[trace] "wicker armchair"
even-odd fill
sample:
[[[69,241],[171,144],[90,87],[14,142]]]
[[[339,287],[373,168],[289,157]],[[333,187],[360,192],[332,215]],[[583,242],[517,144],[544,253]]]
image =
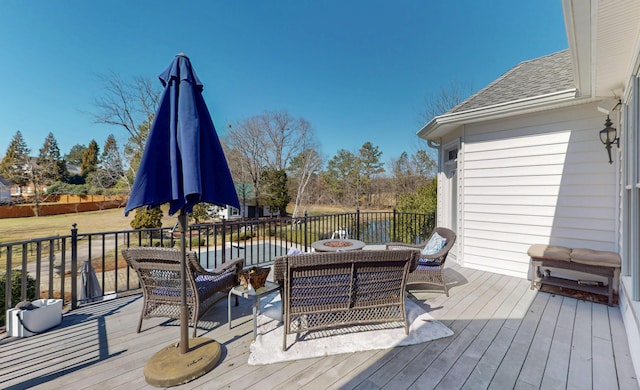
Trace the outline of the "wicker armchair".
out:
[[[274,280],[282,285],[282,296],[284,331],[283,340],[283,350],[287,349],[286,340],[287,334],[297,334],[305,331],[318,330],[351,325],[402,322],[408,335],[409,329],[405,307],[405,286],[407,275],[416,265],[418,251],[411,250],[401,251],[359,251],[315,253],[277,257],[274,266]]]
[[[442,286],[447,297],[449,296],[444,273],[444,264],[448,254],[456,239],[456,234],[452,230],[441,227],[435,227],[430,237],[436,232],[441,236],[447,239],[446,245],[438,252],[432,255],[420,254],[417,267],[409,276],[407,280],[407,284],[419,284],[424,283]],[[427,244],[428,240],[421,244],[408,244],[395,242],[387,243],[385,248],[394,250],[399,249],[413,249],[422,250]]]
[[[177,249],[162,248],[139,247],[123,249],[122,254],[128,265],[136,271],[143,291],[143,306],[138,326],[137,332],[141,332],[142,320],[153,317],[167,317],[175,319],[180,319],[181,289],[180,265],[181,251]],[[237,259],[229,261],[212,271],[207,271],[200,265],[196,253],[189,251],[187,255],[187,271],[186,280],[187,303],[189,310],[189,323],[193,325],[193,337],[196,336],[197,322],[213,305],[226,296],[229,290],[238,284],[238,274],[244,264],[244,259]]]

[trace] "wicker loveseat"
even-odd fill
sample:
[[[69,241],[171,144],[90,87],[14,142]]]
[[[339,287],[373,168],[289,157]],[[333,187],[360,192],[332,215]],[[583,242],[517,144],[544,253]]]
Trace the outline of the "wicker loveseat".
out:
[[[415,269],[419,252],[411,250],[397,251],[357,251],[314,253],[276,257],[274,267],[274,280],[282,286],[283,321],[284,325],[283,350],[287,349],[286,338],[288,334],[297,334],[305,331],[325,329],[351,325],[396,322],[403,323],[407,334],[409,329],[405,308],[405,285],[409,272]]]
[[[180,261],[181,257],[181,251],[177,249],[140,247],[121,250],[126,261],[137,273],[143,292],[143,306],[138,326],[137,333],[141,331],[142,320],[153,317],[166,317],[176,319],[180,319],[181,293]],[[214,270],[210,271],[205,270],[199,263],[196,252],[188,251],[187,256],[187,263],[188,271],[186,275],[187,283],[186,288],[189,313],[189,323],[193,325],[193,337],[196,337],[197,322],[216,302],[225,297],[229,290],[238,284],[238,273],[243,269],[244,259],[237,259],[228,261]]]

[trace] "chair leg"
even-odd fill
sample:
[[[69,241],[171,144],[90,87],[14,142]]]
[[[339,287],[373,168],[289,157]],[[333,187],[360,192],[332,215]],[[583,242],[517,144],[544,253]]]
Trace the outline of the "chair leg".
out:
[[[283,339],[282,350],[285,351],[287,350],[286,342],[287,332],[286,330],[288,325],[287,326],[287,322],[285,319],[284,323],[283,334]],[[283,318],[284,320],[284,317]]]
[[[140,333],[141,332],[141,328],[143,317],[143,313],[141,312],[139,321],[137,331],[137,333]]]
[[[196,308],[194,308],[192,321],[193,325],[193,336],[191,337],[195,338],[196,337],[198,321],[199,317],[199,307],[196,306]]]
[[[444,275],[444,269],[442,269],[441,272],[441,278],[442,284],[444,288],[444,291],[447,297],[449,297],[448,289]]]

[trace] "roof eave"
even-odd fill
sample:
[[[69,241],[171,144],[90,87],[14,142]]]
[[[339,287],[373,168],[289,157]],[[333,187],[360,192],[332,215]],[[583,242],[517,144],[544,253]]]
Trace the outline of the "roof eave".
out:
[[[572,59],[575,84],[578,96],[594,96],[592,89],[592,41],[592,8],[590,0],[563,0],[562,3],[568,44]]]
[[[576,89],[574,88],[568,90],[560,91],[544,95],[494,105],[460,112],[448,113],[435,117],[418,131],[417,134],[420,138],[437,141],[446,134],[465,124],[475,123],[507,117],[567,106],[573,105],[577,103],[576,94]],[[596,99],[580,99],[579,102],[581,104]]]

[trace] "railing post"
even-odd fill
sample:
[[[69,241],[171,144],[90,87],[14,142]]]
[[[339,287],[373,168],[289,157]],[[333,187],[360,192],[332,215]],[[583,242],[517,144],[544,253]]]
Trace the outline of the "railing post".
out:
[[[71,230],[71,310],[77,309],[77,274],[78,241],[77,232],[77,225],[75,222]],[[64,279],[64,274],[60,276]],[[65,301],[64,300],[64,296],[60,297]],[[61,295],[65,292],[61,291]]]
[[[5,285],[5,304],[4,311],[6,311],[13,307],[12,296],[12,256],[13,246],[6,246],[6,262]]]
[[[359,206],[356,210],[356,234],[355,239],[360,239],[360,211]]]
[[[397,211],[394,207],[393,212],[393,229],[392,233],[393,237],[392,236],[392,241],[397,241]]]
[[[304,226],[303,235],[304,251],[306,252],[308,249],[308,238],[309,234],[308,227],[308,213],[305,209],[304,216]]]
[[[221,252],[221,264],[225,262],[226,262],[226,218],[222,218],[222,222],[221,243],[222,247]]]

